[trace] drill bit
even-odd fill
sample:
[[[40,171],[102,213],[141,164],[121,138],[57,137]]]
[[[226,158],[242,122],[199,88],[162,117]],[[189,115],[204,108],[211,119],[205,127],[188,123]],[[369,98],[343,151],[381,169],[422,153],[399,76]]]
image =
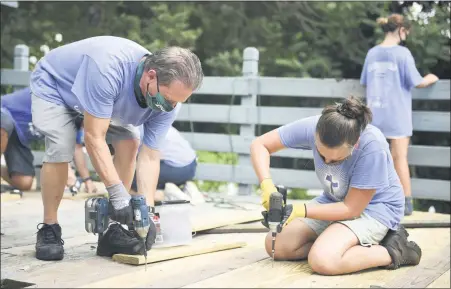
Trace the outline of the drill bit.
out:
[[[145,271],[147,271],[147,252],[146,243],[144,238],[142,238],[143,242],[144,249],[145,265]]]
[[[274,259],[275,253],[275,235],[277,234],[273,233],[272,234],[272,257],[273,261],[272,263],[272,267],[274,267],[274,261],[275,257]]]

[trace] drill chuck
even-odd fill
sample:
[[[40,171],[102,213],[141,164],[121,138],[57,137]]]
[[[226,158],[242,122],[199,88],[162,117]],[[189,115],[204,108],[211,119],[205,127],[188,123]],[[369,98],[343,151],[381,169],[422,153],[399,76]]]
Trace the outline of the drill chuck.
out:
[[[133,195],[131,199],[131,205],[133,210],[134,218],[134,229],[140,237],[146,239],[148,231],[150,227],[149,211],[149,207],[147,206],[145,197],[141,195]]]

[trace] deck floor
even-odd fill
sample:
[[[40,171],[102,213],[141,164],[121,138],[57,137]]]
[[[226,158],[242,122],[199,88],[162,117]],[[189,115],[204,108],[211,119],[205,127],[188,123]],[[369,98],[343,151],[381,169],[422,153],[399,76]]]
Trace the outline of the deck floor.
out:
[[[34,259],[34,249],[36,226],[42,219],[42,205],[39,193],[26,193],[22,199],[1,203],[1,253],[1,277],[36,284],[31,287],[48,288],[74,288],[78,287],[93,288],[119,287],[126,288],[177,288],[181,287],[196,288],[235,288],[268,287],[311,288],[330,287],[367,288],[371,286],[391,287],[394,281],[400,282],[413,273],[418,271],[419,267],[409,267],[393,271],[383,270],[371,270],[350,275],[330,277],[314,275],[306,262],[272,262],[265,252],[263,244],[266,233],[261,232],[247,233],[196,234],[192,242],[246,242],[247,246],[241,248],[149,264],[146,272],[144,265],[136,266],[117,263],[108,258],[97,257],[95,253],[97,237],[84,231],[84,200],[63,200],[59,212],[59,221],[62,226],[65,243],[65,257],[63,261],[55,262],[45,262]],[[410,239],[416,241],[423,249],[423,259],[419,266],[426,266],[424,271],[430,275],[407,287],[430,288],[449,288],[449,262],[450,232],[449,228],[425,228],[409,229]],[[209,203],[193,208],[193,218],[197,226],[201,227],[214,219],[218,220],[241,214],[251,214],[260,209],[248,199],[242,198],[239,203],[250,208],[251,213],[236,209],[218,208]],[[419,221],[442,220],[449,220],[449,215],[416,213],[412,218]],[[448,249],[448,255],[444,254]]]

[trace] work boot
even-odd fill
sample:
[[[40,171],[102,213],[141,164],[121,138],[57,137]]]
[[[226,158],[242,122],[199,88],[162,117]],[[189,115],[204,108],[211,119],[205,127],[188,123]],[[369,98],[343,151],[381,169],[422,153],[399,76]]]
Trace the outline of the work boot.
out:
[[[64,242],[61,238],[62,232],[61,228],[59,224],[53,224],[51,225],[47,224],[41,223],[37,225],[38,233],[37,231],[36,254],[36,258],[40,260],[48,261],[57,260],[62,260],[64,256]],[[43,227],[39,228],[40,224]]]
[[[97,255],[100,256],[111,257],[115,254],[140,255],[144,255],[144,248],[142,240],[138,239],[134,234],[134,233],[127,230],[117,223],[112,223],[104,234],[99,240],[97,248]]]
[[[384,268],[392,270],[397,269],[401,266],[408,265],[418,265],[421,259],[422,253],[421,249],[415,242],[406,240],[409,234],[402,225],[397,231],[390,230],[381,242],[380,245],[386,248],[388,252],[392,259],[392,263]]]

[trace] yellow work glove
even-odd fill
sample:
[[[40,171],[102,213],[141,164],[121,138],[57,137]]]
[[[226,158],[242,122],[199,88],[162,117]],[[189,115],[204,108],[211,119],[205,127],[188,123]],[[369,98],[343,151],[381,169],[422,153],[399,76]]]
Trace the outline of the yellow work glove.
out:
[[[273,179],[268,178],[263,180],[260,185],[260,188],[262,192],[261,195],[261,202],[262,206],[266,209],[267,212],[269,209],[269,202],[270,196],[273,192],[277,192],[277,190],[272,180]]]
[[[285,211],[283,223],[283,227],[287,226],[290,222],[297,218],[305,218],[307,212],[305,202],[304,204],[300,204],[288,205],[285,206]]]

